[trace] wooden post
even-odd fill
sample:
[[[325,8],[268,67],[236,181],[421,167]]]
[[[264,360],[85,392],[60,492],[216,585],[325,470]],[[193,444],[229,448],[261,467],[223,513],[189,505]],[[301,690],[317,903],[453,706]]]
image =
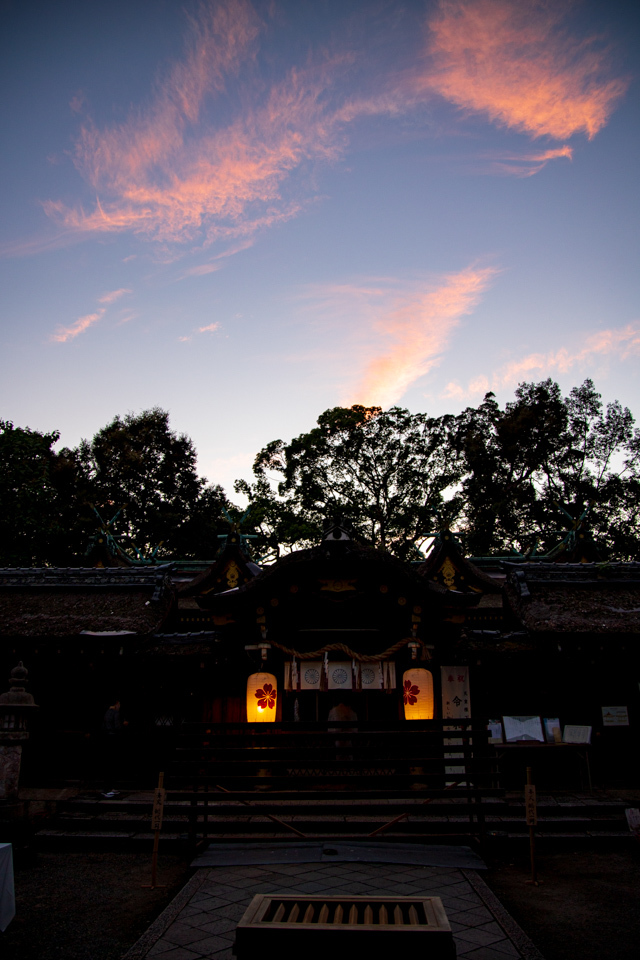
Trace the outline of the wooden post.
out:
[[[530,862],[531,860],[531,879],[526,882],[537,886],[539,883],[537,876],[536,860],[535,855],[535,829],[537,822],[536,788],[532,783],[532,768],[527,766],[527,783],[525,787],[525,808],[526,822],[529,828]]]
[[[158,785],[154,792],[154,800],[151,821],[151,827],[154,833],[154,838],[152,858],[152,867],[151,884],[141,886],[153,889],[159,886],[166,886],[161,884],[157,884],[157,867],[159,843],[159,836],[162,825],[163,815],[163,809],[166,795],[166,791],[163,786],[164,777],[164,773],[160,771]]]

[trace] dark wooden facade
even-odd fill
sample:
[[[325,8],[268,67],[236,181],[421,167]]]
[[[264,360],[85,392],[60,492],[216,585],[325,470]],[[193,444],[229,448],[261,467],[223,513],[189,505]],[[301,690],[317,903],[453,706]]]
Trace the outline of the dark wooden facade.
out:
[[[341,693],[362,720],[396,722],[402,718],[401,673],[413,664],[433,670],[436,689],[436,716],[441,716],[439,694],[440,666],[463,665],[469,668],[473,716],[540,715],[594,727],[594,752],[600,751],[603,770],[613,768],[621,756],[637,756],[640,709],[640,563],[499,562],[481,567],[465,558],[455,535],[443,530],[424,564],[409,564],[353,541],[346,530],[334,526],[316,547],[290,554],[262,570],[251,561],[240,538],[229,538],[219,557],[195,576],[178,564],[92,569],[0,570],[0,682],[20,659],[30,669],[31,691],[41,708],[33,745],[43,744],[40,756],[63,778],[70,770],[65,755],[88,758],[106,706],[118,696],[143,766],[153,767],[157,751],[180,721],[243,722],[247,675],[264,668],[279,679],[278,719],[287,722],[324,719],[338,694],[325,683],[315,691],[301,687],[300,668],[306,661],[354,664],[353,690]],[[602,723],[602,706],[627,706],[630,726],[608,730]],[[374,690],[357,681],[363,664],[380,668],[382,680]],[[624,775],[638,777],[637,764]],[[66,747],[52,751],[53,741]]]

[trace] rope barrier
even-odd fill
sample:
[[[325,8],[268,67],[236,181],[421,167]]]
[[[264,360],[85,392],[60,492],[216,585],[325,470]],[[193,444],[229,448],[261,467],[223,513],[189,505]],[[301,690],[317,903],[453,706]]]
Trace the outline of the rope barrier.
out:
[[[389,658],[399,650],[410,643],[418,643],[422,648],[422,659],[430,659],[426,645],[415,637],[409,637],[396,643],[383,652],[373,655],[359,653],[342,643],[336,643],[328,644],[317,650],[309,652],[300,652],[270,639],[269,642],[272,647],[276,647],[284,653],[302,661],[317,659],[324,653],[332,651],[341,651],[351,659],[361,662],[378,662]]]

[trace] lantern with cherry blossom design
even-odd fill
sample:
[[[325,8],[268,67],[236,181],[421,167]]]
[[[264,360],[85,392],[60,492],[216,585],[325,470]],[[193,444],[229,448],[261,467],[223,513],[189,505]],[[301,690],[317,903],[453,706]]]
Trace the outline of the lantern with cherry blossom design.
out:
[[[434,700],[433,677],[430,671],[423,668],[412,668],[403,673],[403,695],[405,720],[417,720],[432,719],[434,715]]]
[[[249,675],[247,683],[246,705],[248,722],[271,722],[276,720],[277,690],[277,679],[272,673],[260,672]]]

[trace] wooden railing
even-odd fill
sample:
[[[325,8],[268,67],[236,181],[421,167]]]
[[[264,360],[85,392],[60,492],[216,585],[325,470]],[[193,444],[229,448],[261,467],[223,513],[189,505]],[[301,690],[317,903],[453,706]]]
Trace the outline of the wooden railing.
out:
[[[472,833],[484,834],[483,799],[501,795],[497,780],[495,750],[488,742],[486,723],[468,720],[396,722],[392,723],[357,722],[241,724],[185,724],[179,731],[173,760],[168,770],[169,799],[189,800],[191,812],[190,833],[194,840],[211,832],[210,819],[223,807],[228,814],[229,804],[249,806],[254,814],[275,820],[288,835],[306,835],[291,822],[303,812],[308,816],[318,802],[326,815],[338,810],[356,813],[366,805],[367,820],[381,818],[376,834],[384,833],[385,823],[403,820],[402,803],[405,799],[412,817],[435,800],[440,814],[443,802],[465,804],[456,813],[468,816]]]

